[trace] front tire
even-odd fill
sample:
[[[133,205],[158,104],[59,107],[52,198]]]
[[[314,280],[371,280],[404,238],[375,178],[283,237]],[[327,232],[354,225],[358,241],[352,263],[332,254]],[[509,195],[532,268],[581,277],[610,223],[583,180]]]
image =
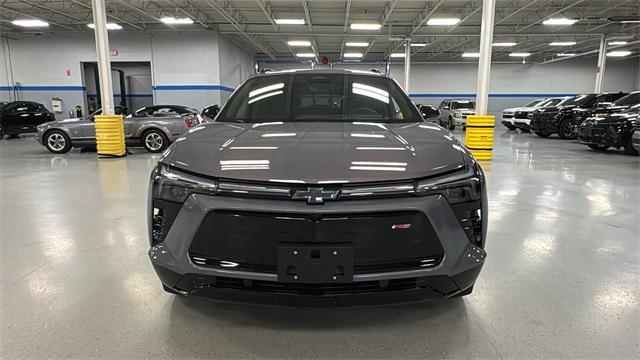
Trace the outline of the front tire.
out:
[[[450,116],[449,119],[448,126],[448,130],[453,131],[455,130],[455,126],[453,122],[453,120]]]
[[[634,155],[636,156],[640,154],[633,146],[632,135],[629,135],[627,140],[624,145],[624,153],[628,155]]]
[[[576,136],[573,132],[572,123],[571,125],[571,120],[567,118],[566,118],[562,120],[561,121],[558,128],[558,134],[561,139],[572,139],[576,138]]]
[[[47,149],[51,152],[55,154],[60,154],[68,152],[72,146],[71,142],[69,138],[63,131],[57,130],[53,130],[46,133],[44,137],[43,141]]]
[[[152,129],[144,132],[142,136],[142,144],[145,149],[149,152],[153,153],[157,153],[161,152],[167,148],[169,144],[169,142],[166,136],[162,131],[156,129]]]
[[[540,137],[545,138],[549,137],[552,134],[548,132],[535,132],[536,135]]]

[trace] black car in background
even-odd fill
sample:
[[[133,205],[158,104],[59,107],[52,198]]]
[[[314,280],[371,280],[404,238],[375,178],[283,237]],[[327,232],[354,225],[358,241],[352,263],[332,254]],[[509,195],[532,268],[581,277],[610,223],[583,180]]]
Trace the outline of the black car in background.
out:
[[[634,91],[616,100],[608,106],[596,108],[585,116],[587,114],[578,114],[582,115],[582,119],[576,119],[578,120],[582,120],[586,119],[591,116],[599,117],[603,118],[608,114],[620,112],[624,111],[640,103],[640,91]]]
[[[44,122],[55,121],[55,115],[50,111],[46,109],[44,105],[35,102],[27,101],[15,101],[0,105],[0,139],[5,135],[16,136],[22,133],[27,133],[36,132],[36,127]]]
[[[558,106],[546,107],[538,109],[532,113],[531,125],[531,130],[537,135],[541,137],[547,137],[556,132],[561,139],[574,139],[578,136],[574,130],[577,119],[581,115],[576,115],[609,105],[618,99],[628,94],[620,92],[618,93],[588,94],[579,95],[562,103],[562,106]]]
[[[209,106],[205,107],[199,115],[201,124],[202,123],[211,122],[213,121],[220,110],[220,106],[216,104]]]
[[[417,106],[424,119],[431,122],[437,123],[439,120],[441,114],[439,110],[435,106],[429,105],[425,105],[419,104]]]
[[[578,141],[597,151],[603,151],[611,147],[618,148],[624,148],[625,154],[634,155],[638,155],[638,151],[634,147],[632,138],[638,127],[640,112],[640,103],[622,112],[609,114],[604,117],[591,117],[585,120],[579,127],[579,132]]]

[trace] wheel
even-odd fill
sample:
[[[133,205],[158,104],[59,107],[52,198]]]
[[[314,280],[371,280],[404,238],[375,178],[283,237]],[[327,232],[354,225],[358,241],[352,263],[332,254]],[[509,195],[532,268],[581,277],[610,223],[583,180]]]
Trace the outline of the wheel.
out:
[[[610,147],[608,146],[592,144],[588,144],[588,146],[592,149],[596,151],[602,152],[608,149]]]
[[[573,127],[571,123],[571,119],[566,118],[562,120],[561,121],[558,128],[558,134],[561,139],[574,139],[576,136],[573,131]]]
[[[51,130],[44,135],[44,143],[47,149],[51,152],[56,154],[60,154],[68,152],[72,146],[71,142],[68,136],[63,132],[59,130]]]
[[[449,116],[448,128],[450,131],[454,131],[455,129],[455,124],[454,126],[453,119],[450,117]]]
[[[169,142],[166,136],[162,131],[155,129],[151,129],[143,133],[142,138],[142,143],[144,147],[148,152],[155,153],[162,152],[167,147]]]
[[[624,153],[628,155],[636,155],[636,156],[640,154],[633,146],[632,139],[632,135],[633,134],[629,135],[627,140],[624,145]]]
[[[473,284],[472,286],[467,289],[466,289],[455,295],[452,297],[462,297],[471,294],[473,291],[473,286],[474,288]]]
[[[170,293],[175,295],[179,295],[181,296],[183,295],[169,287],[164,284],[162,284],[163,288],[165,292]]]
[[[540,137],[545,138],[546,138],[550,136],[551,134],[547,132],[536,132],[534,133]]]

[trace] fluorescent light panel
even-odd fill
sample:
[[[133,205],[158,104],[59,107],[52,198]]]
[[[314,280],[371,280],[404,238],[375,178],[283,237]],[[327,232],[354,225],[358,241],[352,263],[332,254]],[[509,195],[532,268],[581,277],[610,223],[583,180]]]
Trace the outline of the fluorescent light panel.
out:
[[[413,47],[423,47],[427,45],[426,43],[411,43],[410,46]]]
[[[466,52],[462,54],[462,57],[471,58],[479,58],[480,54],[476,52]]]
[[[496,42],[492,44],[492,46],[497,47],[509,47],[517,45],[517,43],[513,42]]]
[[[361,53],[352,52],[348,53],[344,53],[343,56],[343,57],[348,58],[360,58],[364,55]]]
[[[285,18],[281,18],[283,19],[274,19],[275,23],[281,25],[303,25],[305,24],[305,20],[303,19]]]
[[[629,42],[625,41],[612,41],[608,43],[608,45],[613,46],[625,45]]]
[[[292,40],[287,42],[288,45],[294,47],[307,47],[311,46],[311,42],[310,41],[302,40]]]
[[[612,51],[607,53],[606,55],[610,57],[623,57],[627,56],[631,54],[631,51],[628,51],[625,50],[621,51]]]
[[[557,56],[564,57],[571,57],[577,55],[574,53],[558,53]]]
[[[557,42],[552,42],[548,45],[553,46],[572,46],[576,45],[576,42],[574,41],[555,41]]]
[[[448,26],[455,25],[461,21],[460,18],[432,18],[427,21],[427,25],[438,26]]]
[[[353,30],[378,30],[381,28],[381,24],[377,23],[352,23],[349,27]]]
[[[571,25],[577,22],[579,20],[564,18],[551,18],[544,21],[543,22],[544,25]]]
[[[315,53],[297,53],[296,55],[297,57],[306,58],[315,58]]]
[[[107,23],[106,26],[107,30],[121,30],[122,28],[123,27],[116,23]],[[86,25],[91,29],[95,29],[95,24],[91,23]]]
[[[394,58],[403,58],[405,57],[405,53],[393,53],[389,55],[391,56],[389,57]]]
[[[163,23],[173,25],[178,25],[193,24],[193,19],[187,17],[183,18],[178,18],[167,16],[160,19]]]
[[[37,19],[21,19],[19,20],[14,20],[13,19],[12,24],[19,26],[26,27],[46,27],[50,26],[48,22]]]
[[[346,41],[345,46],[350,47],[365,47],[369,46],[369,43],[367,42],[347,42]]]
[[[531,53],[525,52],[513,52],[515,53],[510,53],[509,56],[514,57],[527,57],[531,55]]]

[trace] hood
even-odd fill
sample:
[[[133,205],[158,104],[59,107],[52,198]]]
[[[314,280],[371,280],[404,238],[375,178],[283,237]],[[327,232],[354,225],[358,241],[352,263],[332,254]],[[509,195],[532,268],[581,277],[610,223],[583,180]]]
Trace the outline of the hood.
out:
[[[526,111],[530,111],[535,108],[529,107],[518,107],[514,108],[504,109],[503,112],[511,112]]]
[[[251,181],[269,181],[293,183],[326,183],[371,182],[413,179],[431,176],[457,169],[472,161],[468,151],[447,130],[430,123],[398,124],[319,122],[239,124],[233,123],[213,122],[190,130],[185,136],[178,139],[166,152],[162,162],[182,169],[212,177]]]
[[[66,119],[60,120],[52,122],[50,123],[54,124],[62,124],[78,122],[79,121],[83,119],[81,118],[70,118]]]

